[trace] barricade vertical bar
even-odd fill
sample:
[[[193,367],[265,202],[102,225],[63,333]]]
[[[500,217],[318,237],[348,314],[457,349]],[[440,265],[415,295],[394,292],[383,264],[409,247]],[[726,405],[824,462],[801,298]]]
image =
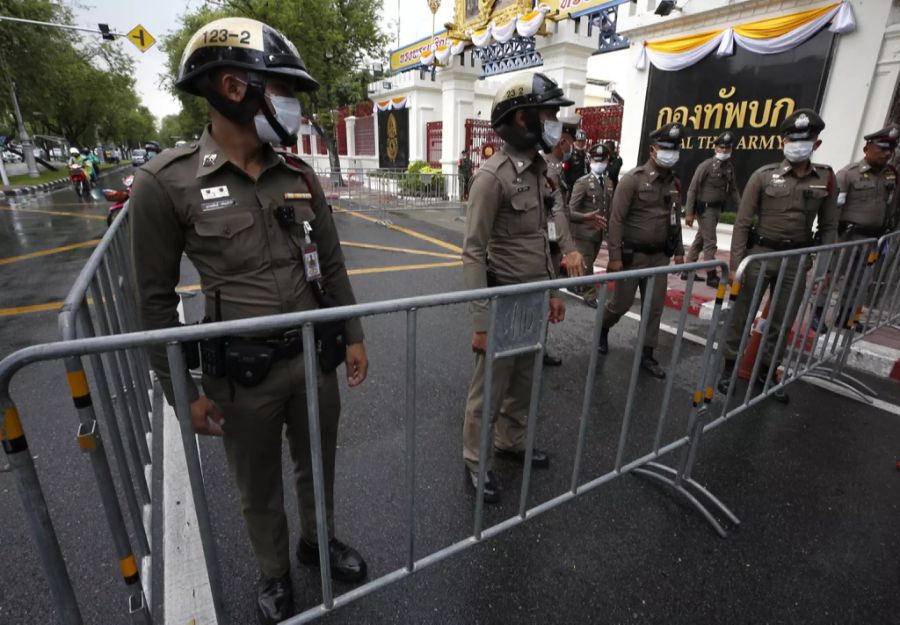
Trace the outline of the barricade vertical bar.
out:
[[[859,270],[859,265],[862,261],[863,248],[859,247],[850,249],[850,258],[846,269],[843,276],[836,300],[835,310],[837,314],[834,321],[836,336],[835,340],[831,342],[830,353],[835,354],[843,332],[847,325],[847,321],[853,318],[854,312],[850,310],[846,310],[848,303],[846,299],[851,288],[851,284],[855,284],[857,275]]]
[[[4,387],[0,392],[0,409],[2,413],[0,424],[0,440],[16,482],[17,489],[24,508],[29,531],[36,546],[51,592],[58,622],[64,625],[82,625],[83,621],[80,612],[52,522],[17,410],[8,394],[8,380],[4,380]]]
[[[743,402],[744,404],[748,403],[758,377],[760,367],[765,358],[765,354],[767,342],[771,327],[771,317],[774,315],[781,297],[781,290],[784,280],[785,273],[787,265],[787,256],[781,258],[774,286],[770,289],[769,312],[769,318],[765,324],[760,338],[759,347],[753,365],[750,377]]]
[[[875,313],[875,309],[888,286],[887,278],[896,259],[900,257],[893,249],[887,237],[881,237],[876,245],[876,251],[878,254],[878,261],[876,265],[875,275],[873,278],[875,285],[869,297],[868,312],[864,326],[864,336],[872,332],[879,325],[877,320],[873,326],[872,318]],[[878,315],[879,319],[881,315],[880,309]]]
[[[533,453],[537,416],[541,391],[543,357],[547,331],[549,307],[549,291],[545,291],[542,301],[543,312],[541,322],[541,332],[539,348],[534,354],[532,381],[527,422],[525,456],[523,466],[523,476],[520,500],[519,515],[523,520],[526,515],[527,504],[531,478]]]
[[[680,357],[688,311],[696,276],[694,271],[689,272],[682,306],[679,313],[675,339],[673,344],[665,390],[659,414],[653,449],[655,454],[659,453],[662,435],[667,415],[675,378],[676,366]]]
[[[603,328],[603,320],[608,291],[608,284],[604,281],[598,285],[598,303],[595,314],[594,330],[590,347],[591,352],[586,379],[585,388],[579,427],[571,485],[570,489],[573,494],[577,494],[580,477],[586,432],[596,374],[597,364],[599,356],[598,348],[600,336]]]
[[[641,318],[632,366],[628,392],[616,457],[615,470],[620,471],[623,463],[624,453],[630,426],[637,380],[639,373],[643,347],[649,318],[653,292],[657,275],[652,275],[647,278],[646,286],[643,293]],[[662,278],[665,279],[665,273]]]
[[[128,467],[127,458],[122,441],[123,437],[112,403],[108,389],[109,385],[100,354],[92,354],[90,358],[92,370],[97,383],[102,411],[106,418],[105,424],[109,433],[114,457],[117,465],[119,477],[123,481],[124,495],[132,520],[137,542],[138,555],[142,557],[150,554],[149,541],[143,521],[142,507],[137,498],[135,483]],[[81,326],[83,336],[91,337],[95,335],[86,306],[83,303],[77,314],[77,321]],[[142,472],[138,487],[147,485]],[[149,503],[149,492],[148,490],[144,503]]]
[[[492,394],[496,322],[497,314],[497,298],[491,298],[489,305],[489,316],[486,351],[484,355],[485,361],[484,386],[481,429],[479,440],[479,458],[478,485],[476,491],[475,514],[473,534],[477,540],[481,540],[484,503],[483,499],[484,487],[489,455],[488,447],[494,408]]]
[[[415,499],[416,477],[415,473],[416,445],[416,379],[417,308],[407,310],[406,399],[405,432],[407,507],[408,535],[407,540],[407,562],[406,567],[409,572],[414,571],[415,555]]]
[[[68,383],[80,423],[77,438],[78,444],[84,452],[88,453],[108,526],[113,539],[115,554],[125,585],[129,603],[133,595],[144,596],[144,591],[136,559],[133,553],[122,513],[120,509],[115,487],[97,422],[88,382],[80,357],[70,357],[65,359]],[[150,623],[150,614],[144,611],[142,615],[144,623]]]
[[[865,297],[872,282],[875,266],[878,258],[877,249],[870,252],[866,248],[865,261],[862,279],[857,285],[852,302],[845,303],[851,307],[847,312],[846,337],[838,360],[832,368],[829,378],[833,383],[841,374],[849,356],[854,338],[856,313],[864,304]]]
[[[166,347],[175,401],[176,414],[178,418],[188,474],[206,566],[217,622],[225,623],[222,591],[222,581],[200,462],[198,446],[191,418],[187,381],[188,372],[181,344],[177,342],[169,342]]]
[[[811,312],[809,304],[815,290],[814,284],[821,258],[821,254],[816,254],[811,271],[812,279],[803,281],[805,285],[804,294],[798,309],[799,317],[796,324],[798,332],[808,332],[807,315]],[[785,371],[791,371],[796,374],[799,368],[799,361],[802,356],[805,338],[800,338],[799,347],[795,348],[798,344],[798,338],[796,335],[793,340],[787,340],[785,355],[783,359]],[[809,254],[803,254],[798,270],[797,281],[800,282],[806,258]],[[795,355],[797,356],[795,365]],[[810,315],[810,323],[812,318]]]
[[[326,514],[323,461],[321,443],[319,402],[318,398],[316,346],[313,323],[305,323],[302,330],[306,393],[307,397],[307,417],[310,441],[310,450],[313,479],[317,533],[323,601],[325,609],[331,609],[334,604],[331,580],[329,549],[330,535],[329,537]]]
[[[771,381],[777,368],[785,337],[789,335],[793,324],[782,323],[775,345],[772,360],[767,371],[762,393],[764,395],[768,392]],[[807,258],[807,254],[802,254],[799,258],[799,262],[795,272],[794,281],[788,300],[787,307],[788,311],[792,310],[800,285],[805,282],[802,278],[805,273],[804,266]],[[790,371],[785,365],[783,375],[786,380]],[[798,333],[802,332],[802,324],[797,327]],[[786,272],[787,268],[783,261],[783,271]],[[800,339],[805,341],[805,336]]]
[[[135,463],[139,464],[138,471],[141,480],[145,482],[143,467],[150,463],[149,451],[146,439],[143,435],[138,416],[134,414],[134,408],[131,402],[127,401],[125,396],[126,392],[125,382],[122,378],[122,367],[117,352],[113,351],[107,355],[112,381],[115,387],[117,403],[121,407],[128,424],[129,442]],[[103,280],[91,281],[91,290],[101,334],[106,335],[113,333],[108,312],[102,304],[103,299],[106,295],[103,288]],[[142,492],[147,494],[146,501],[149,501],[149,489],[145,483]]]
[[[829,283],[824,308],[821,317],[822,319],[826,318],[832,302],[834,298],[835,291],[837,284],[843,282],[843,274],[847,272],[848,265],[846,267],[844,261],[847,255],[846,253],[848,248],[841,248],[835,268],[835,275],[839,276],[838,280],[832,279]],[[815,365],[816,360],[824,357],[828,344],[828,340],[822,340],[820,349],[819,342],[813,345],[806,360],[806,366],[799,373],[800,376],[810,372]],[[820,352],[817,357],[816,351]]]

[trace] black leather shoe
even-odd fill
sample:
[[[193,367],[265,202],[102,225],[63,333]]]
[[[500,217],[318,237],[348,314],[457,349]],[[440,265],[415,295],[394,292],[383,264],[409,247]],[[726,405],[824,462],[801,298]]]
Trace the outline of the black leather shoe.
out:
[[[294,615],[294,606],[290,576],[286,575],[278,578],[262,578],[260,581],[257,600],[257,618],[260,625],[273,625],[289,618]]]
[[[598,301],[595,299],[584,299],[584,304],[591,308],[596,309],[598,306]]]
[[[525,451],[508,450],[494,447],[496,458],[516,462],[520,464],[524,464],[525,458]],[[550,459],[547,453],[537,448],[533,448],[531,467],[545,469],[549,467]]]
[[[681,280],[686,281],[687,281],[689,277],[687,272],[681,272],[680,275]]]
[[[712,272],[708,273],[707,272],[706,281],[707,286],[714,288],[718,288],[720,283],[720,279],[716,272]]]
[[[652,354],[652,350],[645,349],[642,354],[640,363],[640,367],[649,373],[653,377],[657,379],[665,379],[666,373],[661,367]]]
[[[603,355],[607,354],[609,350],[608,339],[608,330],[601,330],[599,342],[599,353]]]
[[[367,567],[366,563],[358,551],[333,537],[329,543],[330,566],[332,579],[349,583],[357,583],[363,581],[367,575]],[[298,561],[302,564],[316,567],[320,566],[318,546],[309,544],[301,538],[296,553]]]
[[[551,367],[560,366],[562,363],[562,359],[558,357],[554,356],[550,354],[545,351],[543,355],[543,365]]]
[[[484,503],[498,503],[500,500],[500,495],[501,487],[499,482],[491,470],[487,470],[485,478],[484,491]],[[472,489],[477,496],[478,478],[478,471],[473,471],[466,467],[465,469],[466,481]]]

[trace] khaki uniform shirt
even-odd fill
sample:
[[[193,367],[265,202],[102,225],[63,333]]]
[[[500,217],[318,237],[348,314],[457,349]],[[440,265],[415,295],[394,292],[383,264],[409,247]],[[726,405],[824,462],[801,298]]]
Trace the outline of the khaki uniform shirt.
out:
[[[828,165],[812,164],[809,173],[801,178],[796,177],[790,162],[783,160],[760,168],[752,174],[744,191],[733,230],[730,265],[734,271],[747,254],[749,233],[754,217],[758,218],[758,236],[777,241],[812,244],[813,237],[812,228],[817,218],[822,245],[834,242],[837,234],[838,215],[833,171]]]
[[[840,221],[852,223],[865,228],[887,229],[896,200],[897,173],[890,167],[885,167],[879,172],[875,172],[864,159],[858,162],[848,165],[837,173],[839,193],[837,201],[840,208]]]
[[[507,144],[480,167],[473,178],[470,190],[462,257],[465,289],[486,288],[488,270],[494,275],[499,284],[512,284],[552,279],[557,277],[550,251],[547,224],[552,217],[550,202],[557,203],[558,188],[554,191],[546,174],[546,161],[536,152],[521,152]],[[488,322],[487,301],[472,302],[473,323],[475,332],[486,331]]]
[[[605,174],[598,176],[592,173],[579,178],[574,185],[568,207],[572,233],[575,238],[599,242],[603,240],[603,232],[594,227],[593,222],[586,220],[585,214],[597,212],[609,221],[613,193],[613,183]]]
[[[696,169],[688,190],[685,207],[685,213],[689,216],[695,214],[695,205],[698,201],[706,203],[719,203],[724,209],[726,201],[730,198],[736,209],[740,204],[740,195],[735,176],[734,166],[731,160],[721,161],[714,157],[712,157],[703,161]]]
[[[645,245],[663,245],[668,237],[673,211],[677,220],[680,212],[680,184],[673,171],[660,169],[651,158],[646,163],[633,169],[621,177],[613,195],[607,242],[610,261],[622,261],[622,245],[624,241]],[[683,245],[679,227],[676,236],[675,256],[684,256]]]
[[[299,159],[286,160],[267,145],[263,169],[256,180],[228,160],[207,129],[198,142],[166,151],[137,170],[130,201],[132,251],[141,320],[145,330],[178,326],[178,296],[174,290],[179,281],[182,252],[186,254],[198,269],[208,317],[214,318],[215,292],[221,292],[221,321],[316,309],[320,306],[305,276],[300,248],[304,244],[303,221],[312,226],[311,238],[317,246],[325,291],[339,306],[355,303],[335,225],[329,207],[313,170]],[[164,348],[151,350],[151,362],[169,395],[168,368]],[[281,227],[273,213],[278,206],[291,206],[297,225]],[[346,323],[346,343],[363,341],[362,324],[356,319]]]

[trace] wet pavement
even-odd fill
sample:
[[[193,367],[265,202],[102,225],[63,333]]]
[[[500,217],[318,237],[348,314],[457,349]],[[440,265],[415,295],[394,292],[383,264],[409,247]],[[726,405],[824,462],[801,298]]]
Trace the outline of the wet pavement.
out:
[[[325,623],[499,623],[895,623],[900,609],[900,535],[895,528],[900,505],[900,418],[801,383],[791,386],[791,404],[763,403],[704,437],[694,477],[729,505],[743,522],[723,541],[680,496],[644,478],[626,475],[555,510],[325,617]],[[372,578],[402,567],[405,558],[403,380],[404,316],[390,315],[365,321],[371,370],[362,388],[344,389],[336,493],[337,535],[366,555]],[[87,623],[125,623],[122,587],[89,467],[74,439],[76,421],[59,362],[29,367],[17,377],[12,387]],[[464,485],[461,458],[462,413],[472,365],[466,307],[458,306],[420,312],[418,357],[416,557],[465,538],[472,529],[472,496]],[[67,189],[0,209],[0,354],[56,336],[54,305],[58,305],[90,251],[90,246],[16,260],[9,259],[93,240],[103,235],[106,202],[79,204]],[[363,302],[461,289],[462,281],[454,247],[462,243],[458,231],[393,214],[394,230],[358,216],[338,213],[336,219],[358,299]],[[533,473],[532,505],[566,491],[570,484],[594,311],[570,298],[568,321],[551,331],[551,350],[564,357],[564,366],[546,371],[536,440],[553,455],[551,470]],[[200,447],[223,574],[228,623],[252,623],[256,570],[219,440],[204,439]],[[52,623],[52,609],[10,472],[0,474],[0,543],[13,553],[0,563],[0,623]],[[638,324],[625,319],[610,334],[611,352],[598,366],[581,482],[609,471],[613,464]],[[626,461],[642,454],[652,443],[665,385],[641,376]],[[683,435],[700,348],[687,343],[676,376],[663,440]],[[516,513],[520,478],[516,465],[496,465],[505,487],[503,503],[486,511],[491,523]],[[320,601],[318,572],[294,564],[293,579],[298,607],[309,607]],[[884,400],[899,399],[897,384],[873,381]],[[202,295],[186,300],[187,321],[200,319]],[[181,285],[190,289],[196,284],[196,274],[186,265]],[[660,354],[667,357],[672,337],[664,335]],[[287,496],[288,510],[296,511],[294,496]],[[292,522],[292,541],[298,538],[298,523]]]

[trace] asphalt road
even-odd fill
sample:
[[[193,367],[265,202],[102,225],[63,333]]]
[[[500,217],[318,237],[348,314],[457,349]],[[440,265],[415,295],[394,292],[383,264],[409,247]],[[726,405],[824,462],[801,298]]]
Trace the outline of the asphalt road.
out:
[[[849,623],[896,623],[900,607],[900,535],[897,531],[900,474],[893,466],[900,452],[900,418],[801,383],[792,386],[789,406],[766,402],[706,435],[693,476],[729,505],[743,522],[724,541],[676,494],[642,477],[625,476],[555,510],[327,616],[325,623]],[[405,560],[404,427],[404,317],[393,315],[365,320],[371,374],[362,388],[344,389],[336,494],[337,536],[364,552],[373,578],[401,567]],[[119,577],[88,464],[74,443],[75,419],[60,363],[28,367],[12,386],[87,623],[125,623]],[[462,413],[472,365],[466,309],[458,306],[419,313],[417,432],[416,557],[463,539],[472,531],[472,497],[464,485],[461,458]],[[89,241],[103,235],[105,203],[79,204],[69,189],[0,210],[0,354],[56,336],[54,309],[89,253],[88,247],[16,260],[21,255]],[[421,236],[390,229],[350,214],[335,214],[358,299],[362,302],[462,289],[461,271],[453,259],[430,254],[455,254],[428,238],[459,246],[460,234],[427,222],[392,216],[395,223]],[[551,331],[551,349],[564,357],[563,367],[545,370],[537,442],[554,456],[551,470],[533,473],[532,505],[563,492],[569,488],[594,312],[571,299],[567,322]],[[254,623],[255,566],[219,440],[203,440],[201,450],[222,568],[229,623]],[[52,608],[10,473],[0,473],[0,543],[9,555],[0,562],[0,624],[52,622]],[[614,460],[637,324],[624,319],[611,333],[612,351],[599,364],[581,482],[610,470]],[[626,460],[642,455],[652,441],[665,385],[641,376]],[[676,371],[664,440],[682,436],[690,406],[690,387],[701,349],[688,343]],[[487,510],[488,522],[500,522],[516,513],[520,482],[517,466],[497,463],[505,487],[503,504]],[[298,607],[310,607],[320,600],[318,572],[294,565],[293,578]],[[875,382],[883,398],[900,404],[897,384]],[[188,321],[200,318],[200,296],[186,300]],[[196,275],[186,265],[182,285],[196,284]],[[671,338],[665,334],[660,354],[667,358]]]

